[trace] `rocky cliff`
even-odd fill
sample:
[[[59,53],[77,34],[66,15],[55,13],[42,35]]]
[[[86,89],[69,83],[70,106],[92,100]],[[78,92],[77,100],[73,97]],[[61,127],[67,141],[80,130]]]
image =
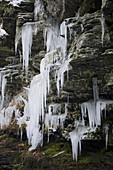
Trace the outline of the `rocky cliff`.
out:
[[[42,131],[44,131],[44,144],[48,134],[50,135],[50,141],[53,137],[53,132],[55,131],[56,136],[62,140],[70,141],[70,132],[79,127],[81,127],[80,121],[85,117],[85,122],[88,127],[90,121],[94,122],[94,126],[98,125],[98,127],[95,134],[91,132],[88,133],[83,143],[99,141],[105,142],[104,137],[109,134],[109,147],[113,146],[111,131],[112,127],[113,115],[112,117],[113,83],[113,61],[112,57],[113,53],[113,23],[112,19],[113,15],[113,6],[111,0],[91,0],[90,2],[87,0],[82,1],[80,0],[56,0],[52,1],[48,0],[39,0],[35,1],[28,1],[20,2],[19,6],[15,6],[4,1],[0,2],[0,16],[3,20],[3,27],[9,35],[5,38],[0,37],[0,64],[1,108],[1,117],[5,113],[6,119],[10,113],[8,124],[5,120],[5,116],[1,120],[6,123],[1,122],[1,129],[5,125],[9,125],[12,121],[17,123],[21,129],[24,123],[24,129],[27,124],[27,135],[29,143],[34,149],[37,144],[38,139],[41,145],[43,140],[39,140],[42,136]],[[89,104],[86,108],[87,112],[87,116],[83,116],[83,111],[81,111],[81,105],[91,99],[95,98],[94,92],[97,87],[100,94],[96,94],[96,100],[97,104],[101,100],[98,110],[105,114],[106,111],[106,119],[103,120],[98,124],[98,116],[92,120],[89,113]],[[43,80],[40,85],[36,84],[43,77],[41,76],[37,79],[35,76],[43,73],[44,68],[47,72],[46,77],[50,78],[46,80],[48,85],[42,85],[47,83]],[[42,106],[42,109],[45,114],[44,119],[42,112],[38,106],[41,99],[42,101],[46,99],[46,107]],[[26,120],[22,119],[26,113],[29,112],[26,118],[31,121],[32,120],[31,124],[35,123],[35,117],[37,121],[36,127],[31,126],[30,123],[26,123]],[[40,111],[39,116],[42,115],[41,120],[38,116],[34,117],[30,115],[36,110]],[[54,115],[54,120],[46,115],[48,113]],[[38,125],[40,124],[41,128],[41,134]],[[79,125],[77,125],[75,120],[79,121]],[[42,89],[48,89],[48,93]],[[32,133],[32,129],[38,127],[38,130],[34,129]],[[45,96],[40,99],[39,95]],[[75,153],[76,161],[78,156]],[[96,79],[96,86],[94,81],[92,80]],[[37,133],[40,136],[33,135]],[[42,95],[39,91],[43,91]],[[95,111],[90,112],[94,114]],[[93,105],[91,105],[92,109],[93,110]],[[26,110],[30,108],[30,111]],[[33,86],[34,83],[36,87]]]

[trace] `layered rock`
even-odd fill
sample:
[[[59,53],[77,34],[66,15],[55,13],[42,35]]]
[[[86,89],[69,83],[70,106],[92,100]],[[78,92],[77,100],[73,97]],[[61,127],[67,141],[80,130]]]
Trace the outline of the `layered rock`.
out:
[[[62,113],[65,113],[64,104],[65,102],[68,103],[68,113],[66,119],[65,127],[66,135],[64,135],[64,130],[62,133],[66,139],[69,133],[75,126],[74,124],[75,118],[81,117],[80,108],[80,104],[88,100],[93,97],[92,79],[96,77],[99,88],[100,98],[113,99],[112,91],[113,87],[113,81],[112,74],[113,62],[112,57],[113,53],[112,24],[112,5],[110,0],[103,1],[103,3],[99,0],[98,1],[94,0],[90,2],[86,0],[82,1],[74,1],[62,0],[62,2],[57,0],[52,3],[49,0],[41,1],[43,5],[43,11],[38,11],[37,16],[35,19],[36,22],[43,20],[44,24],[37,25],[38,33],[33,36],[33,40],[32,42],[30,62],[28,69],[28,75],[27,82],[25,82],[25,72],[21,70],[21,63],[16,69],[20,71],[18,75],[14,76],[12,86],[9,82],[7,90],[13,93],[11,97],[20,91],[22,86],[27,86],[30,82],[33,76],[40,72],[40,63],[42,59],[45,55],[44,41],[43,34],[43,29],[47,28],[51,28],[53,31],[56,24],[59,28],[59,23],[61,23],[64,19],[67,27],[67,34],[61,34],[61,37],[66,38],[67,35],[67,54],[66,59],[69,58],[70,60],[69,72],[67,75],[65,68],[63,74],[65,75],[64,84],[61,82],[61,86],[63,86],[63,88],[59,86],[59,90],[58,89],[58,84],[61,80],[57,81],[57,87],[55,82],[53,79],[55,73],[54,68],[51,69],[50,80],[50,91],[47,97],[47,105],[52,103],[56,104],[61,104],[62,109],[63,107]],[[11,36],[1,42],[2,47],[1,52],[1,56],[2,60],[1,67],[13,62],[17,64],[19,63],[19,51],[17,52],[18,56],[15,60],[14,55],[14,40],[16,35],[18,43],[18,50],[22,50],[22,46],[21,39],[23,26],[27,24],[32,24],[34,21],[33,6],[33,2],[29,3],[23,2],[18,9],[10,6],[11,9],[5,14],[6,10],[3,5],[1,15],[4,21],[4,27]],[[54,55],[54,56],[58,55],[58,59],[60,64],[63,62],[59,58],[59,48],[56,48],[56,51],[49,55],[47,63],[53,64],[51,56]],[[7,56],[3,46],[4,46],[7,50]],[[8,17],[6,22],[5,15],[9,16]],[[14,21],[7,23],[10,19]],[[14,13],[15,18],[11,17]],[[11,46],[12,51],[8,50]],[[8,31],[6,26],[8,23]],[[16,25],[16,18],[17,20],[17,28]],[[16,29],[16,33],[19,35],[14,34]],[[14,87],[17,89],[14,92]],[[50,116],[50,122],[52,119]],[[50,44],[52,47],[51,40]],[[50,51],[47,49],[48,53]],[[59,91],[59,96],[57,90]],[[27,9],[24,7],[27,6]],[[22,13],[24,10],[24,14]],[[3,55],[5,58],[4,60]],[[58,67],[59,70],[59,64]]]

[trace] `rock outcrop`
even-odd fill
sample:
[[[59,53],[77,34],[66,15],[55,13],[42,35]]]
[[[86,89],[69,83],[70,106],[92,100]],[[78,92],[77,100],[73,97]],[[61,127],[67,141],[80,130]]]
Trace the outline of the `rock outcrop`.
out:
[[[59,85],[60,92],[58,96],[58,88],[54,79],[55,72],[54,68],[51,69],[50,78],[50,90],[47,96],[47,107],[51,104],[61,104],[61,113],[66,113],[66,119],[64,125],[64,129],[60,125],[60,132],[66,140],[69,140],[69,132],[73,130],[75,126],[75,119],[81,118],[81,112],[80,108],[81,104],[93,98],[92,78],[97,78],[97,82],[99,89],[99,97],[103,99],[113,100],[113,58],[112,60],[113,52],[113,19],[112,21],[113,13],[113,6],[111,0],[90,0],[92,1],[84,0],[85,1],[79,0],[55,0],[52,2],[49,0],[36,0],[41,9],[34,9],[34,1],[22,2],[19,7],[14,7],[6,2],[0,2],[0,17],[3,18],[4,24],[4,29],[8,32],[9,36],[5,39],[0,40],[0,69],[1,73],[6,74],[7,84],[5,92],[4,106],[7,106],[14,96],[21,92],[25,93],[21,96],[27,101],[27,96],[22,88],[24,87],[28,88],[32,79],[32,77],[40,73],[40,65],[41,61],[45,56],[47,50],[50,51],[43,45],[48,45],[44,38],[47,38],[47,32],[46,28],[51,28],[57,32],[55,28],[59,28],[62,21],[65,21],[67,30],[67,34],[59,36],[67,39],[67,52],[66,59],[69,59],[69,72],[64,71],[64,84],[62,89]],[[22,68],[22,33],[23,27],[27,24],[32,24],[32,48],[27,52],[31,53],[29,61],[28,71],[27,75]],[[50,53],[49,60],[52,65],[51,56],[58,54],[58,60],[61,62],[59,55],[60,48],[56,48],[56,52]],[[112,106],[107,107],[107,112],[111,117],[111,110],[113,110]],[[17,52],[15,57],[15,41],[18,45],[18,49],[16,45]],[[20,111],[23,116],[23,108],[21,108]],[[25,100],[24,103],[21,107],[25,107]],[[45,29],[45,37],[43,35]],[[64,105],[68,102],[68,106]],[[50,43],[52,47],[52,40]],[[65,110],[67,106],[68,111]],[[59,69],[59,63],[58,67],[56,70]],[[5,69],[6,73],[3,73]],[[88,125],[88,120],[86,120],[86,121]],[[111,120],[110,121],[110,127],[111,125]],[[3,93],[1,89],[1,94]]]

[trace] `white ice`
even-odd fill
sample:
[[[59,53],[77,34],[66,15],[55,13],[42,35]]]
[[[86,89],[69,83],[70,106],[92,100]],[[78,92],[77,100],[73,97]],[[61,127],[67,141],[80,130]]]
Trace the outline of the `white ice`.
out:
[[[30,24],[26,24],[23,26],[22,33],[22,43],[23,57],[23,69],[25,66],[26,74],[28,71],[29,57],[31,54],[32,39],[32,26]]]
[[[85,133],[87,133],[90,129],[90,133],[91,132],[95,131],[95,128],[91,128],[91,130],[89,127],[83,126],[79,126],[81,127],[75,127],[77,128],[73,131],[69,133],[70,135],[72,146],[73,160],[76,160],[77,162],[78,156],[78,147],[79,149],[79,154],[81,154],[81,140],[85,138]]]
[[[105,29],[105,25],[104,27],[105,23],[104,14],[102,13],[100,21],[101,21],[102,31],[102,46],[103,48],[104,39]]]

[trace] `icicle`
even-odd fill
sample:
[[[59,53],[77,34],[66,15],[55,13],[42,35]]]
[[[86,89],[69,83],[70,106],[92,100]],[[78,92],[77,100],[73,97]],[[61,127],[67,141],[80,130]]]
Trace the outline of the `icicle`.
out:
[[[106,0],[102,0],[101,10],[102,9],[103,9],[104,6],[106,2]]]
[[[84,117],[86,117],[86,112],[88,112],[89,123],[90,127],[94,127],[96,124],[96,128],[99,125],[101,125],[101,120],[102,112],[104,109],[105,115],[106,117],[106,105],[108,104],[112,104],[113,102],[113,101],[107,100],[103,100],[99,99],[99,92],[97,84],[97,78],[93,78],[93,94],[94,100],[90,100],[86,102],[81,105],[81,109],[83,122],[84,124]]]
[[[2,98],[1,103],[1,110],[3,108],[4,102],[4,95],[7,81],[5,77],[5,75],[3,75],[2,80],[1,93]]]
[[[80,142],[80,144],[80,153],[81,151],[81,146],[80,139],[81,141],[81,137],[78,132],[74,131],[73,131],[69,133],[71,134],[70,135],[72,146],[73,160],[76,160],[77,162],[78,154],[78,146]]]
[[[39,122],[42,118],[42,121],[44,121],[44,109],[46,104],[47,84],[47,71],[46,71],[44,66],[45,65],[41,64],[41,74],[35,76],[31,82],[30,89],[29,88],[28,104],[30,119],[30,120],[27,125],[27,135],[29,143],[30,144],[32,144],[32,147],[29,149],[31,150],[35,148],[36,148],[36,146],[40,144],[41,146],[43,143],[43,133],[40,129],[40,125]],[[43,64],[44,62],[46,60],[42,60]],[[33,122],[35,123],[32,123]]]
[[[22,29],[23,28],[19,27],[19,20],[17,18],[16,29],[15,42],[15,54],[17,54],[18,44],[22,36]],[[19,16],[18,15],[18,17],[19,17]]]
[[[46,41],[44,40],[46,43],[43,44],[46,44],[47,48],[47,53],[53,51],[57,48],[58,44],[58,41],[59,37],[58,39],[59,33],[59,29],[58,25],[55,26],[47,27],[45,31],[44,38],[45,39],[46,39]]]
[[[22,42],[23,56],[23,70],[25,66],[26,73],[26,75],[28,71],[29,57],[31,54],[32,39],[32,26],[29,24],[25,24],[22,29]]]
[[[104,26],[105,22],[104,16],[102,12],[101,20],[100,18],[102,29],[102,48],[103,46],[104,38],[105,30]]]
[[[65,21],[61,24],[60,28],[60,32],[61,36],[60,34],[61,38],[60,38],[62,53],[63,51],[63,56],[65,57],[67,53],[67,28],[66,21]]]
[[[67,80],[69,80],[69,65],[67,65]]]
[[[46,38],[47,34],[47,28],[44,28],[43,32],[44,42],[44,47],[45,49],[47,44],[46,43],[47,36]]]
[[[85,138],[85,135],[84,134],[88,132],[90,130],[90,133],[91,132],[95,132],[96,128],[91,128],[91,130],[90,128],[86,126],[80,126],[79,128],[79,125],[81,125],[81,120],[79,124],[79,120],[78,122],[78,127],[73,131],[69,133],[70,135],[72,146],[73,161],[74,160],[76,160],[77,162],[78,156],[78,148],[79,150],[79,154],[81,154],[81,140]]]
[[[35,0],[34,7],[34,16],[35,20],[37,20],[37,16],[39,13],[42,19],[43,17],[44,7],[42,2],[40,1],[42,0]]]
[[[105,139],[106,143],[106,148],[107,150],[108,142],[108,136],[109,126],[110,125],[106,124],[105,123],[104,128],[106,136],[106,141]]]
[[[57,86],[58,96],[59,94],[60,86],[59,88],[60,84],[59,82],[61,81],[61,89],[63,89],[64,79],[64,74],[67,70],[68,73],[69,67],[69,63],[71,60],[72,59],[68,60],[65,60],[63,64],[61,65],[59,71],[58,69],[56,73],[57,75]]]
[[[78,20],[80,16],[79,15],[79,9],[76,15],[76,19]]]
[[[22,61],[22,55],[20,50],[19,49],[20,60],[20,64]]]
[[[81,26],[81,32],[83,32],[84,28],[82,23]]]
[[[64,124],[67,114],[67,104],[65,104],[65,113],[63,114],[61,114],[61,104],[51,104],[53,105],[49,105],[48,110],[48,114],[46,114],[45,119],[45,125],[48,130],[48,142],[49,140],[49,129],[53,130],[54,133],[57,129],[59,125],[63,128],[64,128]]]

